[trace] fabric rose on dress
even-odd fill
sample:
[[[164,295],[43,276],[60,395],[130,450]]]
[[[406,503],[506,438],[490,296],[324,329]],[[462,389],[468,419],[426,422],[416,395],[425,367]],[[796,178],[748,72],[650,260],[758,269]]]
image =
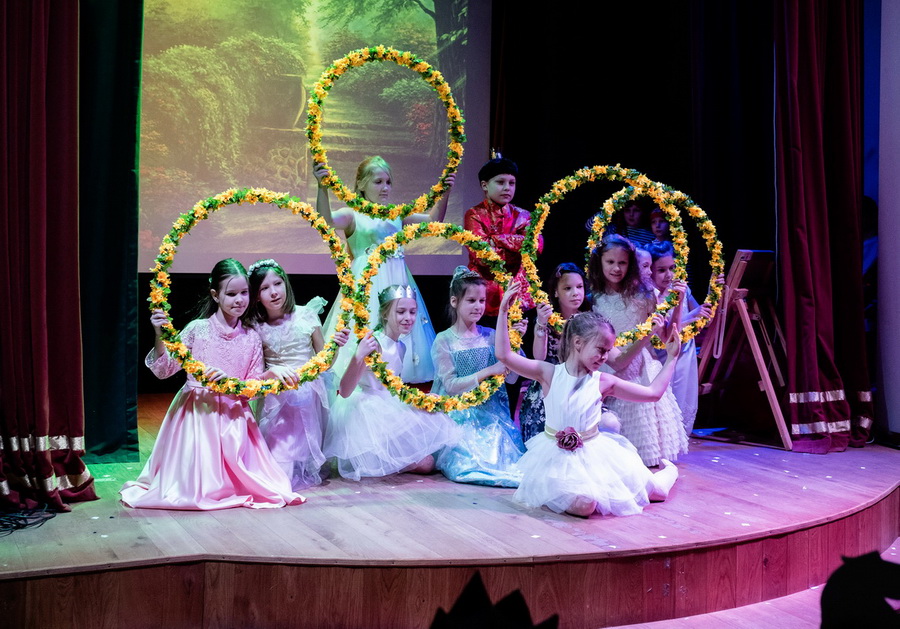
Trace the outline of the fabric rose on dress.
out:
[[[583,441],[578,432],[572,427],[568,427],[560,431],[557,431],[556,436],[557,446],[563,450],[574,451],[583,446]]]

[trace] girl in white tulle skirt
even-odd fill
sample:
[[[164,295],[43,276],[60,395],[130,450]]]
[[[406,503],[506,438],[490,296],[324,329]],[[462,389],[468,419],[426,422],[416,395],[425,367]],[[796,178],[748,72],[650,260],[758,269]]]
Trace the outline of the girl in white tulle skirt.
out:
[[[446,414],[438,412],[429,413],[404,403],[390,393],[365,363],[365,358],[376,350],[396,375],[402,367],[405,348],[399,337],[409,332],[416,320],[417,304],[415,290],[408,286],[393,285],[379,292],[379,326],[361,339],[341,379],[338,397],[334,403],[325,438],[325,455],[336,459],[338,473],[343,477],[358,480],[363,477],[379,477],[401,472],[429,473],[434,471],[434,454],[446,446],[453,446],[459,437],[459,428]]]
[[[648,386],[628,382],[598,370],[614,350],[615,333],[609,322],[593,311],[574,314],[565,325],[559,348],[560,365],[524,358],[510,349],[507,328],[508,306],[521,290],[514,284],[504,296],[498,316],[495,351],[498,359],[513,370],[540,383],[543,391],[546,416],[545,431],[526,441],[527,453],[518,461],[523,477],[513,498],[533,507],[546,506],[554,511],[586,517],[594,513],[625,515],[640,513],[648,502],[665,500],[678,475],[677,467],[663,459],[659,472],[653,473],[645,467],[635,449],[625,438],[617,434],[618,427],[612,415],[603,416],[601,403],[606,394],[637,402],[653,402],[663,394],[672,376],[680,346],[679,340],[673,336],[667,343],[668,358],[662,370]]]

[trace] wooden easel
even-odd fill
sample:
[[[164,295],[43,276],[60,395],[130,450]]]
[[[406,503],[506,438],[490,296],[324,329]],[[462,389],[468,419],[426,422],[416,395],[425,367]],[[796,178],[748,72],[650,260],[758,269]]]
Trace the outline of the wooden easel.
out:
[[[766,394],[784,449],[792,450],[792,441],[779,402],[775,384],[782,389],[785,385],[784,373],[780,365],[779,356],[786,356],[785,338],[772,302],[765,290],[774,268],[774,252],[768,251],[738,250],[729,272],[722,301],[700,353],[699,377],[701,395],[725,388],[744,343],[748,343],[760,377],[759,387]]]

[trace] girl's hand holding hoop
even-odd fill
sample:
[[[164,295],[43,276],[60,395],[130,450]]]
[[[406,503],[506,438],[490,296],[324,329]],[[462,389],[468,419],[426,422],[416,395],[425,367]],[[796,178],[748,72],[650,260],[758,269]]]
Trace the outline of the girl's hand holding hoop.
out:
[[[214,367],[208,367],[204,373],[207,379],[213,382],[218,381],[227,377],[226,373],[222,370]]]
[[[656,334],[665,327],[666,323],[665,319],[663,315],[658,313],[652,314],[651,323],[651,335]]]
[[[378,343],[370,330],[359,342],[356,353],[357,358],[361,360],[378,349]]]
[[[675,360],[681,352],[681,343],[680,330],[673,326],[668,338],[666,340],[666,351],[668,360]]]
[[[162,326],[168,322],[169,320],[164,310],[160,309],[154,309],[152,312],[150,321],[154,328],[154,331],[157,337],[161,337],[161,332]]]
[[[338,347],[344,347],[348,341],[351,333],[350,329],[346,327],[334,333],[333,338],[334,341]]]
[[[510,282],[508,287],[503,296],[499,308],[501,310],[508,310],[509,306],[518,296],[521,288],[517,282]]]
[[[542,326],[546,327],[547,324],[553,311],[552,307],[547,303],[539,303],[536,308],[537,314],[536,321],[538,326]]]
[[[674,292],[679,295],[679,303],[683,298],[687,291],[687,283],[683,280],[675,280],[670,284],[670,289]]]
[[[296,385],[299,380],[299,378],[294,370],[286,366],[272,366],[268,371],[286,386],[292,387]]]

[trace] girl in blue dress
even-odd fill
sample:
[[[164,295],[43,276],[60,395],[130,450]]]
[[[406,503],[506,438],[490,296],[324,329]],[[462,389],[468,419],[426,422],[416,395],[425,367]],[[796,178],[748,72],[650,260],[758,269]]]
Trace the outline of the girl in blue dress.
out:
[[[435,377],[432,392],[442,395],[456,395],[475,388],[482,381],[494,375],[503,374],[515,378],[494,356],[494,330],[477,325],[486,308],[486,282],[478,274],[461,265],[456,269],[450,287],[450,312],[452,323],[450,328],[438,334],[432,347],[432,360],[435,366]],[[525,449],[519,432],[511,419],[508,396],[505,387],[501,387],[483,404],[464,410],[451,412],[450,416],[462,429],[462,436],[456,446],[444,449],[437,458],[436,466],[448,479],[458,482],[510,487],[517,487],[521,477],[517,464]]]

